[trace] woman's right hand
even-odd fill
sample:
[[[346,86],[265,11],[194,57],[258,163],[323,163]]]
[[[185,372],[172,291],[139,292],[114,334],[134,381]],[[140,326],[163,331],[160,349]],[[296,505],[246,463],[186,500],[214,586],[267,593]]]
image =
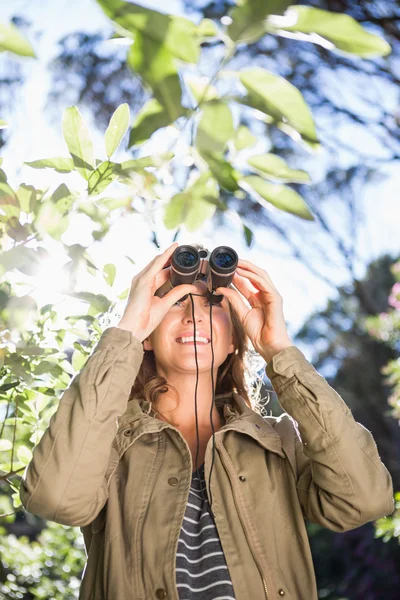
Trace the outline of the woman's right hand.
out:
[[[158,255],[140,272],[133,277],[130,291],[126,307],[117,327],[130,331],[141,342],[151,334],[161,321],[172,305],[188,293],[194,293],[198,291],[195,285],[189,284],[183,284],[173,288],[161,298],[154,295],[155,291],[169,279],[169,269],[162,269],[168,262],[179,243],[175,242],[164,252]]]

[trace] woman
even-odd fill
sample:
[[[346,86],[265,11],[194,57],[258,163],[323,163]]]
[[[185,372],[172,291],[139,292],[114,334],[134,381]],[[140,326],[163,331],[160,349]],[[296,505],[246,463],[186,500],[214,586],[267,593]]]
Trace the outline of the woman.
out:
[[[107,328],[86,364],[63,395],[47,429],[33,453],[21,485],[21,499],[26,509],[47,519],[82,528],[88,555],[79,597],[83,600],[213,599],[260,600],[317,600],[316,583],[304,518],[335,531],[344,532],[391,513],[394,509],[392,480],[380,457],[371,433],[354,420],[347,405],[290,341],[283,314],[281,297],[266,272],[249,261],[239,260],[232,288],[219,288],[225,299],[211,310],[215,373],[211,379],[211,345],[198,346],[198,409],[200,448],[195,453],[194,404],[194,347],[179,343],[193,329],[211,338],[209,310],[203,295],[204,284],[176,286],[161,299],[153,294],[169,277],[164,267],[177,247],[175,243],[134,277],[126,308],[118,327]],[[246,391],[243,363],[247,337],[267,364],[266,370],[285,413],[280,417],[263,417],[251,407]],[[208,412],[212,404],[211,380],[215,381],[216,405],[212,410],[213,429]],[[215,451],[211,485],[208,481],[214,440]],[[192,294],[195,323],[190,301],[178,302],[186,294]],[[207,501],[212,494],[212,513]]]

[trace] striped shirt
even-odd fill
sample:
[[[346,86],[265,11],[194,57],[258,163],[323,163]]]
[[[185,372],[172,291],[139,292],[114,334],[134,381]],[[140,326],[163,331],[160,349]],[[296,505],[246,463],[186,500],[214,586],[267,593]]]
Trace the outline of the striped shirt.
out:
[[[180,533],[176,558],[176,583],[180,600],[235,600],[233,586],[217,530],[209,510],[203,464],[199,468],[200,482],[196,470],[192,475],[192,479],[188,501]],[[203,489],[207,500],[203,501],[201,489]]]

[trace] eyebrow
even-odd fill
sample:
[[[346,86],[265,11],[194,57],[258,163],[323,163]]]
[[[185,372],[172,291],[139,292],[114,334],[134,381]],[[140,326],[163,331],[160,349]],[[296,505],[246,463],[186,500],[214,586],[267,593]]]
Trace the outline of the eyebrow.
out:
[[[188,295],[203,297],[207,297],[207,294],[193,294],[195,293],[191,294],[191,293]],[[224,297],[220,302],[222,305],[224,298],[225,300],[225,295]],[[218,295],[220,295],[219,293]]]

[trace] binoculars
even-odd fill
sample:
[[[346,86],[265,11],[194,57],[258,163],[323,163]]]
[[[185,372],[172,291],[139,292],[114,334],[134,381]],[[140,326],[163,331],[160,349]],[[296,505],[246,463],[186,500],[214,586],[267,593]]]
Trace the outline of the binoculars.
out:
[[[225,246],[220,246],[214,249],[211,253],[199,244],[181,245],[177,247],[166,265],[163,269],[170,268],[170,274],[169,278],[154,294],[160,297],[163,296],[174,287],[183,284],[192,284],[199,280],[206,282],[207,290],[206,295],[209,301],[213,304],[221,302],[224,296],[221,294],[214,294],[215,289],[221,286],[228,287],[231,283],[238,264],[238,255],[232,248]],[[184,301],[189,296],[187,294],[178,301]]]

